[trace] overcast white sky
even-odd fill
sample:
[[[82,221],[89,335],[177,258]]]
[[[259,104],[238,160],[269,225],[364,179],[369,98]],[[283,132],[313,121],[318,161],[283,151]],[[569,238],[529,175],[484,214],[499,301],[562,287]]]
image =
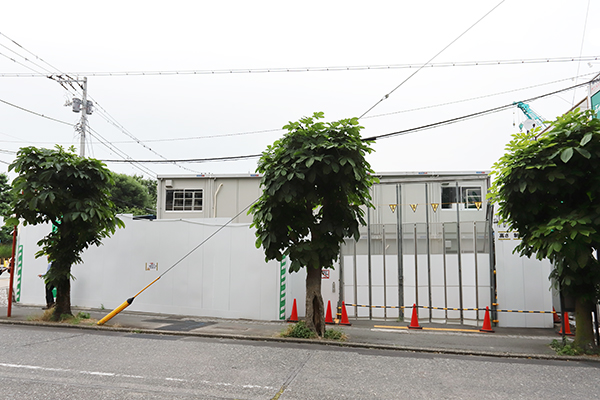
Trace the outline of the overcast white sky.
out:
[[[85,153],[99,159],[193,159],[258,154],[283,133],[277,130],[288,122],[322,110],[329,121],[361,115],[416,70],[398,68],[327,72],[296,72],[107,76],[107,72],[201,71],[268,68],[419,65],[426,62],[501,2],[496,9],[443,52],[433,62],[503,61],[588,56],[600,56],[600,2],[587,0],[555,1],[480,0],[476,1],[252,1],[102,1],[19,1],[4,2],[0,21],[0,100],[74,125],[81,117],[63,104],[73,96],[50,78],[24,76],[36,72],[68,73],[88,78],[88,93],[100,106],[88,120],[93,131]],[[589,80],[600,71],[600,61],[481,66],[427,67],[415,75],[361,120],[365,137],[421,126],[534,97]],[[447,126],[377,141],[369,159],[376,172],[489,170],[524,116],[515,108]],[[5,171],[20,146],[79,145],[79,137],[72,126],[54,122],[0,102],[0,172]],[[180,164],[187,169],[167,164],[143,164],[144,176],[199,173],[254,173],[256,159],[242,161]],[[529,105],[546,119],[553,119],[587,94],[586,88],[532,101]],[[110,170],[141,175],[143,171],[128,164],[109,162]],[[144,145],[137,143],[106,119],[107,113]],[[100,142],[111,142],[112,151]]]

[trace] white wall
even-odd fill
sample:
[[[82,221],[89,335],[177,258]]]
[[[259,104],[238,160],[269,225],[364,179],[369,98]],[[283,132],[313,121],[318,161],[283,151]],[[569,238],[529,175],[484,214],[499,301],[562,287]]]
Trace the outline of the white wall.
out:
[[[230,224],[139,296],[127,310],[186,315],[275,320],[279,317],[280,276],[279,265],[275,262],[265,263],[263,251],[254,247],[255,236],[248,224]],[[228,220],[218,219],[134,221],[129,216],[121,216],[126,224],[126,229],[120,229],[100,247],[94,246],[85,251],[83,257],[84,263],[72,267],[72,274],[77,278],[72,282],[71,301],[73,306],[113,309],[132,296],[174,264]],[[37,275],[46,273],[46,259],[35,259],[34,255],[39,249],[35,243],[49,232],[49,225],[37,226],[27,226],[20,230],[20,242],[24,251],[21,304],[44,304],[44,283]],[[152,262],[158,263],[158,271],[147,271],[145,265]]]
[[[552,268],[551,263],[547,260],[538,260],[534,258],[520,257],[517,253],[513,254],[513,250],[519,242],[518,238],[504,227],[494,224],[496,253],[496,274],[499,309],[533,311],[552,311],[552,294],[550,289],[551,285],[548,277]],[[553,327],[553,318],[551,314],[508,313],[502,312],[498,314],[499,326],[510,327],[534,327],[549,328]]]

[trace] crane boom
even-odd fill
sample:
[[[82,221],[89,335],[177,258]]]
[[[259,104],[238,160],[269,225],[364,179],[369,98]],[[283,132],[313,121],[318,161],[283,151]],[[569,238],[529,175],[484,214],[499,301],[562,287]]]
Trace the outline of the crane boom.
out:
[[[529,124],[528,131],[533,128],[537,126],[544,128],[547,126],[544,121],[546,120],[531,109],[529,105],[525,103],[521,102],[514,102],[513,104],[517,106],[525,115],[527,119],[533,122]],[[520,123],[519,128],[522,130],[524,126],[524,123]]]

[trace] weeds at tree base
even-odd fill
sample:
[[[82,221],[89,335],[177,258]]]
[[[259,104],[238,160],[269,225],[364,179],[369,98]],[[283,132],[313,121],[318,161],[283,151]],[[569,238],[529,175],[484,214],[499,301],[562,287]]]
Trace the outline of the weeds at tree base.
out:
[[[579,347],[575,346],[572,342],[568,342],[567,344],[563,345],[562,341],[555,339],[551,342],[550,347],[559,355],[577,356],[580,355],[600,355],[600,349],[592,350],[585,350]]]
[[[281,337],[286,337],[308,339],[312,339],[317,338],[317,335],[311,330],[307,327],[304,321],[299,321],[299,322],[289,326],[282,332],[280,334]],[[335,329],[326,329],[323,339],[341,341],[346,341],[348,338],[346,334],[342,331],[334,328]]]
[[[334,329],[327,329],[325,330],[324,339],[340,341],[347,341],[348,337],[342,330],[333,328]]]
[[[98,320],[90,318],[90,314],[85,312],[80,312],[76,315],[66,314],[61,315],[58,321],[54,318],[54,308],[51,308],[44,311],[44,313],[40,316],[28,316],[27,319],[28,321],[51,322],[55,322],[71,324],[76,325],[81,323],[85,323],[87,325],[94,325]]]

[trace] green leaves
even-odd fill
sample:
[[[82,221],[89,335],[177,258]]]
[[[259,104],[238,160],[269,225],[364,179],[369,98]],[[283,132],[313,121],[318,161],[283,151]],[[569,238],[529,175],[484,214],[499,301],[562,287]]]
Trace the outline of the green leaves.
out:
[[[289,131],[264,151],[258,164],[259,172],[263,173],[262,184],[263,192],[261,198],[250,210],[253,215],[253,226],[256,230],[256,245],[264,248],[266,259],[280,259],[286,253],[291,259],[291,272],[304,267],[330,267],[338,255],[340,245],[344,239],[357,234],[359,222],[364,223],[360,206],[370,204],[369,188],[376,179],[370,175],[373,171],[364,156],[373,150],[360,138],[361,127],[356,118],[325,123],[318,120],[323,118],[323,113],[315,113],[310,117],[305,117],[296,122],[290,122],[283,128]]]
[[[600,287],[600,262],[590,255],[600,246],[600,158],[600,121],[593,117],[593,112],[576,110],[558,118],[551,124],[551,128],[534,140],[522,134],[515,134],[506,148],[507,152],[494,164],[493,175],[495,179],[488,197],[497,203],[498,216],[518,231],[522,240],[516,250],[522,255],[530,256],[534,255],[539,259],[547,258],[554,263],[552,276],[563,286],[563,290],[579,295],[584,294],[598,298],[600,294],[595,292],[594,287]]]
[[[586,150],[582,148],[578,147],[577,147],[574,149],[584,157],[587,159],[590,159],[591,157],[591,153]]]
[[[569,147],[569,148],[564,149],[561,153],[560,157],[563,162],[566,163],[570,160],[573,155],[573,148]]]
[[[57,280],[69,278],[71,265],[81,261],[80,253],[92,244],[99,245],[102,239],[115,232],[116,227],[123,227],[124,223],[115,216],[115,207],[110,198],[110,191],[114,182],[112,174],[103,163],[95,159],[78,157],[71,149],[67,151],[58,145],[55,149],[40,149],[33,147],[20,148],[15,161],[8,167],[19,175],[13,180],[12,191],[14,198],[11,205],[17,218],[8,219],[6,223],[15,224],[20,217],[26,224],[53,223],[57,228],[37,243],[42,249],[39,254],[46,254],[64,268],[62,273],[55,276]]]
[[[590,142],[593,136],[592,132],[585,134],[583,138],[581,139],[580,144],[581,147],[585,146],[586,144]]]

